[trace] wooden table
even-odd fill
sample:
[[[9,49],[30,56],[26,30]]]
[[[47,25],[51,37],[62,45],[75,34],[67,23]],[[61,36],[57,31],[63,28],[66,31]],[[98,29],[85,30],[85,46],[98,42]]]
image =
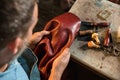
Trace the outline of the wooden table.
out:
[[[120,22],[119,24],[120,20],[120,6],[116,4],[110,2],[106,0],[99,0],[101,1],[100,3],[96,2],[98,0],[77,0],[72,7],[69,12],[71,12],[78,16],[81,20],[82,21],[87,21],[102,22],[100,21],[104,22],[105,21],[110,22],[113,24],[110,26],[112,30],[113,35],[112,33],[113,38],[114,36],[114,41],[118,41],[120,40],[119,37],[118,32],[120,35],[119,31],[120,33]],[[120,80],[120,57],[117,57],[109,55],[106,55],[102,52],[104,51],[97,51],[90,49],[82,49],[82,47],[87,43],[82,41],[81,41],[76,38],[72,45],[70,50],[72,58],[73,58],[79,62],[85,65],[93,70],[98,72],[111,79],[116,80]],[[111,13],[108,18],[107,18],[104,20],[97,16],[100,11],[104,10],[105,9],[106,9],[111,12]]]

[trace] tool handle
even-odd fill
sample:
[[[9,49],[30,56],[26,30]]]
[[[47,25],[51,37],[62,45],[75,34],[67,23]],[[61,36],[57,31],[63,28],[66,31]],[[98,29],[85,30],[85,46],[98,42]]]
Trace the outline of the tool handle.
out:
[[[91,34],[95,31],[92,30],[82,30],[84,31],[79,31],[79,35],[82,36],[86,35]]]
[[[110,24],[111,23],[103,22],[98,23],[94,22],[88,22],[82,21],[81,24],[87,26],[95,26],[104,27],[108,27]]]

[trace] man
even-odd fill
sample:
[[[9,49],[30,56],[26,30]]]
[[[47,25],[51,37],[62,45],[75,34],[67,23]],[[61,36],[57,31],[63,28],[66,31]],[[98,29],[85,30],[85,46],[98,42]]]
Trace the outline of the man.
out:
[[[0,80],[40,80],[40,75],[37,66],[37,59],[36,57],[30,48],[34,48],[34,45],[39,42],[41,38],[45,35],[49,34],[51,32],[46,31],[36,32],[32,37],[32,31],[36,24],[38,19],[38,9],[37,4],[35,0],[1,0],[0,3],[0,45]],[[60,80],[62,74],[68,63],[70,56],[69,50],[67,47],[63,52],[53,63],[51,73],[49,79],[50,80]],[[29,48],[28,48],[25,46],[29,46]]]

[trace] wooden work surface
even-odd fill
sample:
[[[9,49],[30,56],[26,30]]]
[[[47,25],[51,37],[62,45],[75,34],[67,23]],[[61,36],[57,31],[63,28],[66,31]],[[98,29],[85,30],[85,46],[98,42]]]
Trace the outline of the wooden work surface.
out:
[[[82,63],[94,70],[101,73],[106,76],[112,79],[116,80],[120,80],[120,57],[110,56],[112,55],[106,55],[101,51],[97,51],[90,49],[82,49],[82,48],[86,43],[82,41],[81,41],[76,38],[72,45],[70,50],[72,57],[73,58],[77,60],[77,61]],[[117,32],[115,33],[113,35],[115,40],[116,40],[116,36],[119,34],[116,33],[118,33],[120,29],[119,27],[120,23],[119,24],[120,18],[120,6],[116,4],[114,4],[108,1],[104,0],[100,4],[96,2],[98,0],[76,0],[76,1],[72,7],[69,12],[71,12],[78,16],[81,20],[82,21],[92,21],[96,22],[105,21],[105,22],[107,21],[112,23],[112,26],[110,26],[113,32]],[[100,19],[97,15],[101,10],[104,10],[102,9],[107,9],[111,11],[111,15],[105,20]]]

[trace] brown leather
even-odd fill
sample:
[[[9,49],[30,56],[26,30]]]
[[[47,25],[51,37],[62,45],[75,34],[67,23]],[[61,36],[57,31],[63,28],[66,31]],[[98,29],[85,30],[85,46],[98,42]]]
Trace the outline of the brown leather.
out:
[[[50,34],[46,36],[45,35],[39,43],[34,50],[34,51],[38,58],[38,66],[41,73],[41,76],[43,80],[47,80],[49,76],[51,68],[52,68],[52,64],[55,58],[59,56],[63,51],[65,48],[69,48],[70,47],[72,43],[75,38],[76,35],[80,28],[80,23],[81,23],[79,18],[73,14],[68,12],[66,13],[65,13],[61,15],[54,18],[47,23],[44,29],[45,30],[50,31]]]

